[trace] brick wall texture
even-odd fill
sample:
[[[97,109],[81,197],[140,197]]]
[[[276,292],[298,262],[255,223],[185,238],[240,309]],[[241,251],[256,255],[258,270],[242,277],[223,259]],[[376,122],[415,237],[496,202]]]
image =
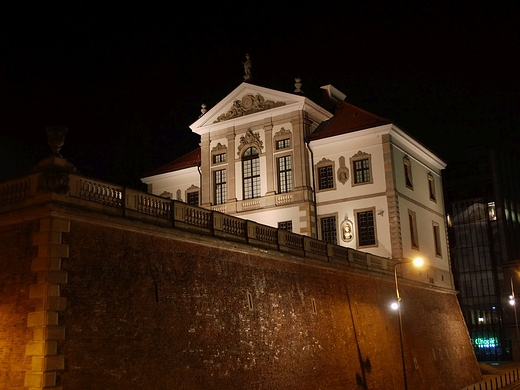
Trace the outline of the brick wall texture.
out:
[[[58,338],[56,355],[64,356],[64,367],[54,367],[53,388],[65,390],[134,389],[166,390],[225,389],[403,389],[403,383],[397,314],[388,308],[395,295],[393,278],[341,272],[307,263],[299,259],[207,237],[197,236],[164,228],[140,229],[139,223],[105,224],[84,218],[70,221],[70,231],[62,233],[60,245],[68,247],[68,256],[61,259],[61,271],[68,276],[59,283],[59,297],[66,298],[66,304],[55,305],[59,324],[65,331],[63,339]],[[409,389],[459,389],[481,378],[455,295],[418,287],[403,281],[400,286],[403,303],[403,326]],[[40,227],[38,221],[0,228],[0,268],[1,304],[0,389],[26,389],[30,359],[25,353],[34,336],[32,328],[27,325],[27,314],[38,310],[38,301],[29,297],[28,289],[37,281],[31,264],[36,256],[33,238]]]
[[[32,342],[32,336],[27,330],[27,315],[34,310],[34,306],[29,297],[29,287],[37,278],[30,272],[30,259],[35,256],[35,249],[32,245],[31,237],[38,229],[38,223],[28,223],[5,226],[0,226],[0,389],[23,389],[25,371],[31,368],[31,358],[25,355],[27,343]]]

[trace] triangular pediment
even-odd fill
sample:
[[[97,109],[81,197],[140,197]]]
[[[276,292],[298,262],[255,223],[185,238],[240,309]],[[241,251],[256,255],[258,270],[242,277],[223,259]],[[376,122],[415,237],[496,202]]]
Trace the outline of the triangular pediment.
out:
[[[258,120],[262,113],[267,115],[266,111],[275,110],[280,112],[289,111],[300,109],[310,102],[305,97],[293,94],[262,87],[244,82],[208,111],[190,126],[193,132],[200,134],[213,130],[239,123],[244,123],[248,121]]]

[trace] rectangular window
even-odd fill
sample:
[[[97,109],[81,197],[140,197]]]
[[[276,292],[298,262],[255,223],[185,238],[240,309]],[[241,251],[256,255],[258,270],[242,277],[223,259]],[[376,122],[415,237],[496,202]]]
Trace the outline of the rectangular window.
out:
[[[495,202],[489,202],[488,205],[488,219],[491,221],[493,221],[497,219],[496,215],[496,211]]]
[[[223,153],[219,154],[214,154],[213,157],[213,163],[215,164],[222,163],[226,161],[226,153]]]
[[[276,148],[277,150],[281,149],[290,148],[290,138],[276,141]]]
[[[409,210],[408,212],[409,216],[409,225],[410,231],[411,247],[414,249],[419,249],[418,239],[417,226],[416,216],[415,212]]]
[[[337,243],[337,238],[336,217],[334,216],[330,216],[332,217],[327,217],[321,218],[321,225],[322,239],[323,241],[335,244]]]
[[[214,171],[214,201],[216,205],[225,204],[227,195],[226,184],[226,170],[224,169],[222,170],[218,170]]]
[[[282,222],[278,222],[278,228],[284,230],[291,232],[292,232],[292,221],[280,221]]]
[[[440,227],[438,223],[434,222],[433,223],[433,229],[434,239],[435,253],[437,257],[442,257],[442,253],[440,235]]]
[[[318,182],[319,188],[320,190],[334,188],[334,180],[333,169],[332,165],[328,165],[328,166],[319,167],[318,170]]]
[[[404,157],[403,160],[405,179],[406,187],[407,187],[413,190],[412,170],[411,163],[410,159],[408,157]]]
[[[436,201],[435,184],[433,175],[429,174],[428,175],[428,180],[429,192],[429,196],[430,200],[435,202]]]
[[[279,189],[279,193],[284,193],[291,192],[293,188],[292,173],[292,168],[291,155],[287,156],[284,156],[277,159],[278,163],[278,175]]]
[[[252,158],[254,159],[244,160],[243,163],[243,186],[244,194],[243,199],[249,199],[256,198],[260,197],[260,169],[259,158]]]
[[[370,172],[370,163],[368,158],[364,159],[360,159],[353,162],[354,172],[354,183],[356,184],[369,182],[371,181]]]
[[[198,191],[194,191],[192,192],[188,192],[187,195],[187,203],[191,205],[198,206],[199,206],[199,193]]]
[[[374,217],[374,210],[366,210],[368,211],[358,212],[357,215],[357,223],[358,235],[359,247],[370,246],[374,246],[376,243]]]

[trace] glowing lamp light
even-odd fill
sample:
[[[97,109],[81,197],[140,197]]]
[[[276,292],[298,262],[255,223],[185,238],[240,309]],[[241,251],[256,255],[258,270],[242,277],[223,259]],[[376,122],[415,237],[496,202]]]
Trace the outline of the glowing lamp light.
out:
[[[510,295],[509,298],[509,304],[512,306],[516,305],[515,304],[515,299],[513,295]]]
[[[418,257],[419,258],[415,258],[412,263],[416,267],[422,267],[420,266],[424,265],[424,260],[422,258]]]
[[[392,310],[396,310],[400,307],[399,306],[398,302],[392,302],[390,306]]]

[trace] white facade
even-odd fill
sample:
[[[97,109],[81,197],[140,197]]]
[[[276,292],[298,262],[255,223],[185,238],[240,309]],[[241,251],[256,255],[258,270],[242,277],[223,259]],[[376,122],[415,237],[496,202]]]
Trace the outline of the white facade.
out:
[[[446,166],[437,156],[392,123],[344,102],[339,98],[337,111],[333,114],[303,96],[278,91],[243,83],[190,127],[201,137],[199,166],[176,168],[173,162],[171,171],[154,174],[142,179],[153,194],[173,193],[173,198],[187,201],[186,194],[200,187],[199,205],[271,226],[282,228],[388,258],[407,260],[420,256],[426,259],[428,266],[420,272],[402,265],[408,277],[452,288],[442,193],[441,170]],[[337,96],[344,96],[329,85],[325,90],[335,91]]]

